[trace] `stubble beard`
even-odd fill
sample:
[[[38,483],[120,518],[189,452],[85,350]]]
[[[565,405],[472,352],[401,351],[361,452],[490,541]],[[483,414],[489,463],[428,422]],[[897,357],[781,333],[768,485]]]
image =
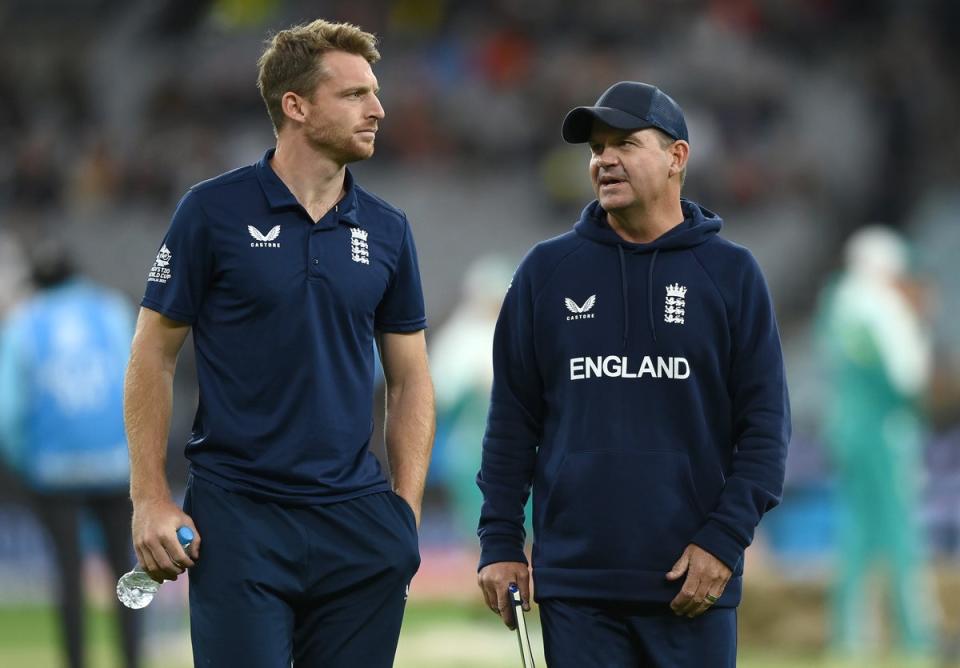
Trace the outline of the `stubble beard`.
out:
[[[609,194],[605,196],[601,195],[601,189],[598,184],[594,183],[594,192],[602,208],[606,211],[611,212],[623,211],[639,207],[644,208],[646,204],[630,181],[625,181],[617,188],[617,192]]]
[[[308,142],[313,149],[329,156],[339,164],[348,164],[370,158],[374,152],[374,142],[360,144],[355,135],[332,127],[325,127],[314,127],[309,129],[306,136]]]
[[[605,197],[597,191],[597,198],[602,208],[606,211],[619,211],[630,207],[631,202],[625,200],[629,199],[622,195],[618,196],[609,196]]]

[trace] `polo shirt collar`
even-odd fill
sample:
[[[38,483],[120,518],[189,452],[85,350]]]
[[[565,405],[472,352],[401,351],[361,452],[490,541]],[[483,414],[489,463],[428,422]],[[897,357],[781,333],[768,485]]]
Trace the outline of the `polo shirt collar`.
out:
[[[341,221],[355,226],[359,224],[357,213],[357,194],[354,179],[348,167],[345,171],[344,188],[344,195],[335,207]]]
[[[267,150],[256,166],[256,172],[259,182],[271,209],[301,206],[289,189],[276,174],[269,163],[275,152],[275,147]]]
[[[278,209],[292,207],[302,207],[288,188],[272,169],[269,162],[275,152],[275,148],[269,148],[256,165],[256,175],[266,198],[271,209]],[[354,179],[349,169],[346,169],[344,184],[345,194],[335,206],[333,211],[324,216],[316,225],[323,227],[335,227],[339,220],[354,225],[358,225],[357,210],[357,199]]]

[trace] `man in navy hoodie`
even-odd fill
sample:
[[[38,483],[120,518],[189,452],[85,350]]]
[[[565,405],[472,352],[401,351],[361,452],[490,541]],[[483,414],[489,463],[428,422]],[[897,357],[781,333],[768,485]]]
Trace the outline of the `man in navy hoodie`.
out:
[[[576,107],[563,121],[564,140],[590,144],[589,174],[597,196],[570,232],[534,246],[518,268],[501,310],[494,341],[494,384],[478,482],[484,496],[479,527],[481,546],[479,581],[488,606],[513,626],[505,589],[514,581],[528,601],[529,573],[524,551],[523,508],[532,486],[534,524],[533,573],[550,666],[624,666],[734,666],[736,659],[736,607],[740,601],[743,555],[763,514],[780,502],[790,428],[788,397],[778,331],[770,297],[758,264],[748,250],[720,238],[721,218],[680,195],[690,149],[681,107],[655,86],[623,81],[609,88],[592,107]]]

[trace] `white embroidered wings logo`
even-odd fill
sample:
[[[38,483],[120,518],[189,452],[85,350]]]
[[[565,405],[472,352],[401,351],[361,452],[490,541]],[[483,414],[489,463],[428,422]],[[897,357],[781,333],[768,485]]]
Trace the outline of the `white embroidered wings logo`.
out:
[[[594,305],[596,300],[596,295],[591,295],[583,304],[582,306],[578,306],[571,298],[565,298],[565,304],[567,308],[571,313],[578,314],[586,313],[590,311]]]
[[[259,230],[251,225],[248,225],[248,231],[254,240],[262,242],[270,242],[275,241],[278,237],[281,229],[280,225],[273,226],[266,235],[262,234]]]

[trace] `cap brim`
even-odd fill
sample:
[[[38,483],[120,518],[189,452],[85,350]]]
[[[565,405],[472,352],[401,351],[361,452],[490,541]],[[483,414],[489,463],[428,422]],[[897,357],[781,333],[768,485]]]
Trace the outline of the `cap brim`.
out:
[[[653,126],[649,121],[617,109],[606,107],[577,107],[570,111],[563,120],[562,131],[563,139],[569,143],[583,143],[589,141],[594,120],[598,120],[611,127],[622,130],[637,130]]]

